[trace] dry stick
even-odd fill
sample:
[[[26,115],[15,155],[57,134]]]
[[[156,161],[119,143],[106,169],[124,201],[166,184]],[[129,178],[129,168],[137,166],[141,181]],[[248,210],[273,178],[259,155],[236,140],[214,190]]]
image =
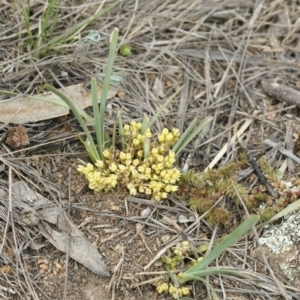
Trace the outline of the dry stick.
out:
[[[11,169],[19,176],[23,178],[23,179],[31,184],[36,188],[39,190],[41,189],[32,181],[27,178],[29,177],[24,176],[22,173],[17,170],[10,164],[8,160],[4,159],[1,155],[0,158],[0,160],[3,164],[8,166]]]
[[[290,158],[298,163],[300,163],[300,158],[284,148],[285,147],[279,147],[278,150],[284,155]],[[268,139],[267,139],[263,141],[265,142],[264,143],[269,146],[273,148],[278,147],[279,145],[272,141]]]
[[[131,19],[128,26],[126,31],[122,39],[120,44],[122,44],[124,40],[124,38],[125,40],[130,30],[135,17],[138,6],[138,2],[140,1],[136,0],[135,3],[134,11]]]
[[[111,279],[108,285],[107,289],[110,290],[112,287],[113,283],[115,283],[115,280],[116,274],[121,267],[124,261],[124,246],[122,243],[122,254],[120,259],[118,263],[115,267],[113,271],[113,274]],[[119,281],[118,279],[118,285],[119,283],[120,279]],[[115,288],[115,285],[114,286]]]
[[[156,208],[154,208],[151,212],[151,213],[147,218],[144,224],[143,225],[139,223],[136,224],[136,234],[132,236],[130,240],[129,239],[128,243],[132,243],[132,242],[136,237],[136,236],[140,234],[140,232],[144,227],[146,224],[147,226],[149,219],[150,221],[153,215],[156,211]],[[142,238],[143,240],[144,236],[142,232],[142,236],[140,235],[141,239]],[[152,254],[154,254],[151,251],[149,252]]]
[[[152,264],[160,258],[161,258],[164,253],[169,249],[176,245],[177,242],[172,242],[174,243],[169,243],[167,246],[160,250],[150,262],[144,267],[143,268],[144,271],[150,268]]]
[[[188,240],[191,243],[193,243],[189,238],[186,232],[182,229],[181,228],[176,222],[176,221],[173,220],[166,216],[163,216],[163,220],[168,224],[174,227],[178,233],[182,235],[184,239]]]
[[[223,156],[226,152],[229,146],[230,146],[233,144],[237,137],[240,137],[244,132],[251,124],[253,122],[253,118],[247,118],[244,123],[240,129],[238,131],[230,140],[230,142],[226,143],[223,147],[207,167],[205,170],[205,173],[208,169],[212,169]],[[256,115],[257,111],[253,111],[255,112],[252,114]]]
[[[293,151],[293,143],[292,139],[293,133],[292,123],[293,122],[289,121],[287,126],[286,129],[286,135],[285,142],[287,150],[291,152]],[[294,165],[293,161],[289,158],[287,160],[287,164],[289,172],[293,174],[294,174]]]
[[[250,153],[250,151],[247,147],[242,141],[238,136],[238,139],[240,144],[247,156],[250,164],[254,170],[258,178],[261,182],[267,189],[269,193],[272,197],[277,198],[277,194],[265,177],[261,170],[259,166],[253,157]]]
[[[149,247],[148,246],[144,235],[142,231],[142,225],[139,223],[136,224],[136,229],[137,233],[140,237],[146,248],[151,255],[153,255],[153,253]]]
[[[251,98],[248,94],[243,84],[243,72],[245,68],[245,58],[249,43],[254,24],[262,8],[263,2],[263,1],[256,5],[256,6],[249,23],[246,34],[243,38],[240,43],[237,51],[239,51],[244,46],[244,50],[242,56],[242,60],[239,66],[237,74],[232,66],[230,68],[233,72],[235,75],[236,79],[235,90],[234,88],[233,99],[228,123],[230,127],[231,123],[232,124],[236,110],[237,97],[238,89],[238,84],[242,88],[248,100],[253,109],[255,106]],[[230,147],[226,148],[227,154],[227,158],[229,155]],[[229,139],[231,135],[229,131]]]
[[[263,91],[270,96],[274,97],[278,100],[286,102],[286,103],[291,105],[295,105],[300,108],[300,92],[290,87],[283,85],[279,84],[276,82],[269,80],[263,80],[261,83]]]
[[[155,209],[159,209],[166,210],[178,213],[182,213],[186,212],[182,209],[168,206],[159,204],[158,203],[151,200],[148,200],[135,197],[131,196],[127,196],[129,197],[126,197],[126,200],[131,202],[140,204],[149,206],[153,206]]]
[[[189,94],[190,82],[189,75],[187,71],[190,69],[191,60],[189,58],[186,63],[186,66],[184,76],[184,82],[183,84],[184,86],[180,94],[180,98],[178,107],[177,116],[177,127],[181,133],[183,132],[183,128],[187,109],[189,101],[188,94]]]

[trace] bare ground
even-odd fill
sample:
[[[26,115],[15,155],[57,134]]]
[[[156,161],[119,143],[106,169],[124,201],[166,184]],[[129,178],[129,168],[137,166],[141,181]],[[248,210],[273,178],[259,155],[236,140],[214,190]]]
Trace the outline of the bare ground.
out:
[[[263,141],[269,139],[299,156],[299,90],[300,85],[299,36],[299,0],[260,1],[158,1],[122,1],[124,2],[83,30],[79,39],[62,50],[43,58],[33,58],[23,46],[26,40],[25,27],[18,4],[4,1],[0,4],[0,60],[1,68],[0,89],[23,94],[37,94],[45,82],[60,87],[89,82],[91,76],[101,75],[108,53],[108,38],[114,27],[120,28],[120,43],[132,45],[132,55],[128,57],[116,56],[115,70],[121,72],[124,78],[120,93],[108,103],[106,124],[109,130],[118,111],[122,109],[124,123],[132,119],[139,120],[145,113],[151,116],[179,87],[184,86],[182,91],[165,111],[156,126],[158,131],[164,126],[186,128],[195,117],[213,116],[213,123],[182,153],[178,165],[203,170],[208,166],[217,167],[237,158],[241,147],[237,139],[219,156],[220,150],[236,133],[244,122],[251,120],[248,128],[240,137],[257,160],[265,154],[274,168],[280,168],[285,179],[298,178],[299,168],[295,162],[279,151],[279,147],[271,147]],[[83,148],[76,138],[79,127],[74,117],[70,115],[34,123],[23,124],[28,130],[30,145],[18,150],[5,144],[10,124],[2,124],[0,134],[1,187],[5,192],[13,181],[27,180],[30,187],[61,206],[90,242],[96,246],[107,264],[112,276],[108,278],[100,277],[55,248],[40,234],[38,229],[24,226],[18,220],[20,210],[13,211],[10,219],[6,203],[2,201],[0,208],[0,298],[13,299],[172,299],[165,294],[159,295],[151,284],[153,279],[166,273],[154,264],[154,259],[163,248],[165,253],[174,243],[185,239],[174,226],[162,222],[164,215],[176,221],[180,215],[189,217],[197,215],[178,194],[161,203],[154,203],[147,199],[130,197],[126,191],[119,189],[107,194],[93,193],[87,189],[87,184],[76,171],[77,159],[88,160]],[[300,299],[300,287],[292,284],[275,268],[278,263],[267,265],[250,256],[255,244],[253,235],[234,245],[216,261],[216,265],[248,270],[255,276],[256,280],[249,281],[228,276],[206,278],[217,290],[220,299]],[[233,205],[228,198],[224,204],[232,208],[229,225],[211,227],[204,221],[179,225],[197,245],[231,232],[246,214],[242,206]],[[62,1],[60,11],[61,20],[56,29],[57,34],[91,16],[100,5],[97,1]],[[205,286],[196,282],[190,284],[192,292],[189,299],[211,299]],[[98,44],[85,48],[84,39],[91,30],[99,30],[104,39]],[[32,24],[36,24],[43,8],[43,1],[31,1]],[[250,190],[257,185],[250,173],[244,179]],[[151,207],[151,216],[142,220],[139,215],[147,207]],[[162,236],[167,236],[168,242],[162,242]],[[104,8],[113,2],[107,1]],[[217,156],[216,165],[212,163]]]

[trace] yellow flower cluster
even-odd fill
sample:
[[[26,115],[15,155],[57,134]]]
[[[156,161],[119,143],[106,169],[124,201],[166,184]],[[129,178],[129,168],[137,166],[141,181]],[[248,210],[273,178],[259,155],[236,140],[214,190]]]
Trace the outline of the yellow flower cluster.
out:
[[[187,257],[190,251],[190,243],[187,241],[183,241],[183,242],[176,244],[176,246],[172,248],[174,255],[168,256],[164,256],[161,258],[161,262],[166,265],[167,265],[170,270],[173,270],[178,269],[179,265],[181,265],[185,263],[183,261],[185,257]],[[153,282],[153,286],[154,284],[158,293],[168,292],[170,294],[176,299],[183,296],[189,295],[190,291],[190,287],[183,287],[177,288],[173,285],[168,283],[168,280],[162,278],[158,280]],[[183,277],[183,273],[179,273],[177,274],[178,278],[182,278]]]
[[[191,249],[188,241],[183,241],[183,242],[176,244],[175,247],[172,248],[174,255],[170,256],[164,256],[161,258],[161,262],[167,265],[171,270],[175,270],[181,263],[185,257],[187,257]]]
[[[172,295],[174,299],[177,299],[177,295],[180,297],[184,296],[189,295],[190,291],[189,288],[185,287],[183,287],[176,289],[176,287],[174,285],[165,283],[162,283],[156,287],[157,292],[159,293],[168,292]]]
[[[176,244],[172,249],[175,254],[184,257],[182,256],[187,256],[189,251],[191,250],[190,243],[187,241],[183,241],[183,242]]]
[[[103,151],[104,160],[99,160],[93,165],[89,163],[84,166],[80,165],[77,170],[85,176],[89,182],[89,188],[98,191],[109,191],[118,184],[122,185],[127,187],[131,195],[135,195],[140,192],[153,197],[151,198],[158,201],[167,197],[168,193],[177,191],[178,187],[176,184],[180,176],[180,172],[177,168],[173,167],[176,160],[175,153],[170,149],[179,138],[179,130],[174,128],[171,132],[165,128],[158,136],[156,141],[151,142],[152,134],[149,128],[145,130],[146,131],[141,134],[142,124],[133,121],[129,124],[124,125],[125,143],[128,147],[123,151],[113,148],[107,149]],[[145,143],[149,143],[150,147],[149,152],[145,156]]]

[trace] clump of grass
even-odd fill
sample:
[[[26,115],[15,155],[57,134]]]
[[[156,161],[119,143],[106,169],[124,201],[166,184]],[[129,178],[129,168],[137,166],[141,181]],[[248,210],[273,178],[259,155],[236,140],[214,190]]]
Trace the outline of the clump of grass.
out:
[[[89,182],[89,187],[95,191],[110,191],[118,185],[125,186],[133,196],[138,193],[143,193],[150,196],[157,201],[167,198],[168,193],[177,191],[178,188],[177,183],[180,177],[181,172],[174,165],[177,157],[186,146],[211,120],[211,118],[207,118],[202,121],[195,119],[188,127],[181,137],[178,129],[174,128],[169,130],[165,127],[155,140],[152,131],[152,126],[163,110],[180,90],[170,97],[160,109],[156,113],[150,121],[145,115],[142,123],[132,122],[123,126],[121,117],[119,115],[114,126],[112,135],[110,138],[104,130],[104,117],[108,92],[111,80],[114,58],[116,54],[118,34],[118,29],[114,29],[110,39],[110,47],[108,61],[105,70],[105,75],[101,97],[100,110],[98,106],[97,83],[95,78],[91,78],[92,99],[94,116],[93,125],[96,132],[96,144],[83,118],[83,113],[63,94],[51,86],[47,85],[45,87],[60,97],[71,109],[79,122],[85,133],[88,141],[87,142],[80,138],[86,149],[91,159],[91,163],[87,163],[78,167],[78,171],[84,175]],[[119,140],[119,145],[115,142]]]
[[[23,45],[24,51],[28,52],[32,52],[32,56],[38,58],[42,58],[48,55],[53,51],[67,47],[74,42],[78,40],[79,33],[88,25],[106,13],[119,4],[122,0],[117,0],[108,7],[102,10],[98,13],[68,29],[64,33],[57,35],[55,33],[55,29],[59,27],[60,15],[60,0],[52,0],[46,1],[41,16],[39,17],[38,30],[36,34],[31,28],[35,28],[32,23],[31,18],[31,2],[29,1],[18,1],[22,14],[26,28],[27,36]]]

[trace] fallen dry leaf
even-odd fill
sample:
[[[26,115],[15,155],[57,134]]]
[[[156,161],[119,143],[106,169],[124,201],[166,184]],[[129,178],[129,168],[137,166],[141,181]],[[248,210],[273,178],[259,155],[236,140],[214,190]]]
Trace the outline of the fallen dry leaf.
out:
[[[50,201],[46,198],[30,189],[26,182],[22,181],[19,181],[12,184],[12,204],[13,208],[19,208],[34,211],[39,218],[39,222],[36,224],[31,224],[27,226],[37,226],[43,236],[47,238],[49,242],[59,250],[69,254],[70,257],[82,264],[98,275],[103,276],[109,276],[109,271],[106,265],[96,247],[92,244],[84,237],[82,232],[78,228],[63,212],[63,208],[59,207],[54,203]],[[53,229],[48,223],[55,225],[60,232]],[[3,200],[8,201],[8,195],[5,195]]]
[[[68,114],[69,110],[68,106],[57,96],[50,92],[45,92],[41,94],[28,97],[22,97],[10,100],[7,100],[0,102],[0,122],[5,123],[11,123],[20,124],[30,122],[36,122],[53,118]],[[92,97],[90,91],[86,91],[83,84],[79,84],[70,86],[60,89],[59,90],[72,100],[77,106],[83,109],[92,105]],[[108,100],[119,92],[111,86],[108,95]],[[102,86],[98,85],[98,93],[99,99],[102,91]]]

